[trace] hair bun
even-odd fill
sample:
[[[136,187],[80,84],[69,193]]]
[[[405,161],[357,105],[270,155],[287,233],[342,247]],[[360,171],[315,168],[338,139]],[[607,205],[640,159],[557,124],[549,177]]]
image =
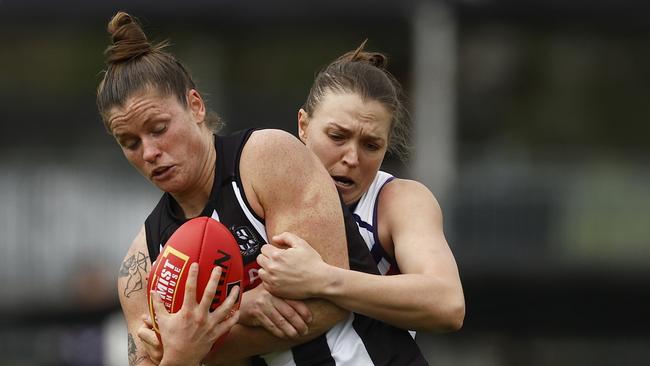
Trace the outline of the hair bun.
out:
[[[385,69],[387,64],[387,60],[386,56],[380,53],[372,52],[368,52],[364,51],[365,46],[367,42],[367,39],[362,42],[362,43],[356,50],[347,52],[336,60],[335,62],[364,62],[381,69]]]
[[[357,59],[360,60],[367,62],[378,68],[385,68],[387,61],[386,57],[383,54],[370,52],[360,52]]]
[[[124,62],[131,60],[151,51],[153,49],[140,25],[138,23],[136,19],[127,13],[121,11],[114,15],[108,25],[107,30],[111,34],[112,44],[106,49],[105,53],[107,57],[107,64],[112,64]]]

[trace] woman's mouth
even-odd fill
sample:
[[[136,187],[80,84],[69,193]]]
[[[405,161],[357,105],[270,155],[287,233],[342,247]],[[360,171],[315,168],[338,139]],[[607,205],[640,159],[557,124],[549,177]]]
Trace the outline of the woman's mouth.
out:
[[[355,182],[351,179],[347,177],[343,176],[332,176],[336,186],[344,189],[348,189],[352,188],[355,184]]]
[[[171,175],[171,171],[173,167],[174,166],[162,166],[164,167],[159,167],[153,170],[151,174],[151,178],[157,180],[163,180],[167,178]]]

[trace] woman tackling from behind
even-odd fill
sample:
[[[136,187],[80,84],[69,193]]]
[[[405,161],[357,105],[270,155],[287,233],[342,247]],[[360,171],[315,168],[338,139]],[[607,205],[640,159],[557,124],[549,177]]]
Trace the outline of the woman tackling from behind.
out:
[[[264,287],[269,293],[284,299],[303,300],[313,298],[324,298],[352,312],[348,321],[356,331],[367,319],[376,319],[402,329],[436,331],[456,331],[462,326],[465,313],[464,297],[456,263],[443,233],[441,209],[431,192],[423,184],[410,180],[398,179],[379,169],[388,149],[398,153],[406,152],[406,114],[400,96],[400,85],[385,68],[386,58],[382,54],[363,51],[365,42],[359,48],[338,58],[317,75],[303,109],[298,111],[298,130],[300,139],[321,160],[334,182],[344,202],[353,213],[356,226],[372,255],[377,272],[341,269],[327,264],[298,234],[288,232],[272,237],[271,243],[263,246],[257,261],[261,267],[259,274]],[[260,308],[256,313],[261,324],[270,324],[277,318],[277,311],[256,303]],[[292,323],[292,319],[276,322],[276,328]],[[387,360],[385,365],[402,365],[394,360]],[[372,365],[358,360],[354,365]],[[396,346],[389,342],[382,345],[388,348]]]
[[[404,120],[406,116],[400,96],[400,85],[385,68],[386,58],[382,54],[363,51],[365,42],[357,50],[347,53],[334,61],[317,75],[304,106],[298,113],[298,130],[300,139],[317,155],[333,179],[344,202],[353,212],[359,229],[384,277],[330,266],[299,236],[287,232],[272,238],[273,245],[264,245],[257,262],[261,265],[260,273],[265,289],[276,296],[289,299],[324,298],[350,311],[383,321],[404,329],[419,330],[452,331],[462,327],[465,311],[464,297],[456,263],[444,236],[441,210],[434,196],[423,184],[410,180],[398,179],[379,169],[387,150],[405,152],[406,125]]]

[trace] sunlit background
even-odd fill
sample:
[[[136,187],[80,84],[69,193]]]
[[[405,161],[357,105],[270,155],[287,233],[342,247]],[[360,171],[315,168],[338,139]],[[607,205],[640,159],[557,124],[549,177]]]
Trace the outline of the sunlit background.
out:
[[[120,8],[139,17],[152,40],[171,39],[173,51],[191,71],[210,105],[227,122],[226,132],[259,125],[295,131],[297,110],[304,101],[315,73],[330,61],[368,38],[368,49],[388,53],[390,69],[408,91],[413,133],[413,154],[405,164],[390,156],[383,168],[402,177],[420,179],[435,193],[444,211],[446,235],[459,264],[468,310],[463,330],[452,334],[419,333],[418,341],[432,365],[469,366],[570,365],[645,365],[650,361],[650,83],[650,2],[631,0],[584,0],[330,1],[78,1],[0,0],[0,275],[3,290],[0,299],[0,365],[126,365],[126,330],[120,313],[115,286],[118,268],[129,244],[160,195],[130,167],[100,121],[93,98],[105,64],[102,53],[109,42],[105,23]]]

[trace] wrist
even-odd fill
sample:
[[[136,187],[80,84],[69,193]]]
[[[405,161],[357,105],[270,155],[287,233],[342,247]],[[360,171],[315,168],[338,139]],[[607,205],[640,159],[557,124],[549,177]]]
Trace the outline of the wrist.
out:
[[[253,314],[253,303],[255,299],[253,295],[259,290],[257,289],[263,287],[260,285],[254,289],[243,293],[241,299],[239,310],[239,319],[238,323],[248,326],[258,326],[257,321]]]
[[[343,285],[343,278],[344,270],[338,267],[326,264],[325,265],[324,276],[322,285],[317,289],[317,293],[315,297],[319,297],[324,298],[330,300],[336,297],[341,293]]]

